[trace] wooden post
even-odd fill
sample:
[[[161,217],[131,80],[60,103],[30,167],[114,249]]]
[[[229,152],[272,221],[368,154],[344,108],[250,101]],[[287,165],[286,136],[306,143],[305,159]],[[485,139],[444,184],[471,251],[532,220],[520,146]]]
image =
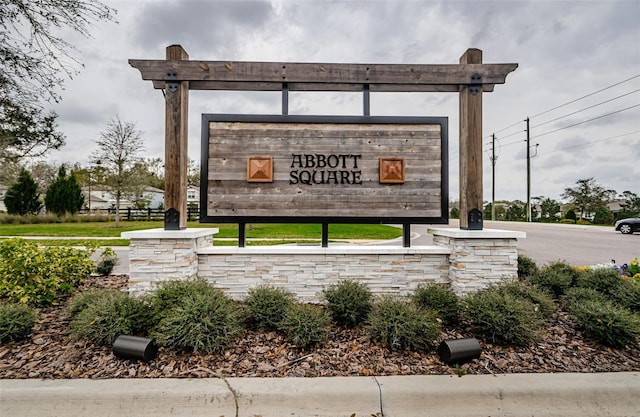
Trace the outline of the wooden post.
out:
[[[459,157],[460,228],[468,229],[468,213],[475,208],[482,212],[483,204],[482,127],[482,85],[473,95],[471,91],[473,86],[462,85],[460,89],[459,140]],[[482,64],[482,51],[478,49],[468,49],[460,59],[460,64]]]
[[[188,107],[189,81],[176,81],[175,88],[169,88],[170,81],[165,89],[166,110],[165,117],[165,210],[174,209],[179,212],[179,229],[186,229],[187,219],[187,179],[188,157]],[[171,61],[181,61],[189,59],[187,52],[179,45],[172,45],[166,48],[167,71],[173,70]],[[165,222],[165,229],[169,228]]]

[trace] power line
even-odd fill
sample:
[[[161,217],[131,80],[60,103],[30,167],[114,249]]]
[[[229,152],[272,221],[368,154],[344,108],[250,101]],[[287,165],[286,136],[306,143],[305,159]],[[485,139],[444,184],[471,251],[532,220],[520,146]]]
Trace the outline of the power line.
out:
[[[604,142],[616,139],[635,134],[639,134],[640,130],[627,133],[606,138],[595,140],[588,142],[556,149],[551,152],[555,152],[564,150],[571,149],[593,145],[597,143]],[[525,157],[513,159],[517,161],[527,159]]]
[[[516,122],[511,125],[501,129],[494,132],[493,133],[495,134],[500,133],[513,127],[517,125],[523,121],[519,121],[517,122]],[[484,139],[490,138],[493,136],[489,135]]]
[[[548,113],[552,111],[568,105],[574,103],[583,99],[591,96],[619,85],[634,79],[640,77],[640,73],[639,75],[634,76],[627,79],[611,85],[581,97],[568,102],[537,114],[530,117],[533,118]]]
[[[534,138],[538,138],[563,130],[580,125],[586,123],[596,120],[631,109],[640,106],[640,104],[632,106],[622,109],[606,114],[599,116],[583,121],[570,125],[566,126],[550,131],[544,133],[533,137]]]
[[[506,136],[501,137],[500,139],[505,139],[511,137],[515,135],[520,134],[523,132],[525,132],[525,130],[520,130],[522,131],[518,131],[513,133]],[[519,123],[521,123],[520,121]]]
[[[578,98],[557,106],[542,112],[530,117],[531,118],[537,117],[563,107],[581,100],[612,88],[637,78],[640,77],[640,74],[638,74],[629,78],[616,83],[593,92]],[[499,133],[518,125],[522,121],[518,121],[506,127],[500,129],[492,133]],[[491,135],[489,135],[484,138],[487,139],[491,137]]]
[[[532,127],[539,127],[561,119],[566,117],[571,116],[586,110],[594,108],[603,104],[605,104],[637,92],[640,91],[640,88],[630,92],[613,98],[593,105],[564,115],[548,121],[534,126]]]

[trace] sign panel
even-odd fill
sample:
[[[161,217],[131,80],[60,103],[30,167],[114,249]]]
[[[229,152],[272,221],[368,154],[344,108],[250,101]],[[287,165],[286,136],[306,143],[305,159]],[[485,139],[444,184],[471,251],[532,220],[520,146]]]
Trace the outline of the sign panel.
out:
[[[344,117],[219,115],[204,115],[202,121],[201,222],[223,222],[371,223],[394,222],[415,223],[444,223],[448,222],[447,205],[448,201],[447,118],[405,117]]]

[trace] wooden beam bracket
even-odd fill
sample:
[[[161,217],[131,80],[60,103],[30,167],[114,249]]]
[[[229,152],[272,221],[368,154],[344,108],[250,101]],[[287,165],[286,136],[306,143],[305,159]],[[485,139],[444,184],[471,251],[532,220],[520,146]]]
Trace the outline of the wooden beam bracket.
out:
[[[482,76],[478,73],[474,73],[471,77],[471,81],[469,85],[469,92],[474,96],[483,91]]]
[[[166,83],[166,91],[173,93],[177,92],[179,89],[179,83],[176,70],[174,69],[169,69],[166,73],[165,79]]]

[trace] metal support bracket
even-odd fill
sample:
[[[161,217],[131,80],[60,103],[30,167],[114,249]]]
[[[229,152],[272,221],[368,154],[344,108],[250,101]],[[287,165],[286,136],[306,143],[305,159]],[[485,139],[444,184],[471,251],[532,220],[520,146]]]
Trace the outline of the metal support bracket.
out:
[[[169,209],[165,211],[164,222],[164,230],[180,230],[180,213],[177,209],[173,208],[169,208]]]
[[[289,99],[289,90],[288,83],[284,82],[282,84],[282,115],[288,115],[289,108],[288,101],[289,103],[288,97]]]
[[[469,92],[473,95],[477,95],[477,94],[482,92],[483,87],[482,82],[482,77],[479,73],[475,73],[471,76],[471,80],[469,88]]]
[[[171,93],[177,92],[179,88],[179,83],[177,77],[177,73],[175,70],[171,69],[169,70],[168,70],[165,77],[166,85],[166,90]]]

